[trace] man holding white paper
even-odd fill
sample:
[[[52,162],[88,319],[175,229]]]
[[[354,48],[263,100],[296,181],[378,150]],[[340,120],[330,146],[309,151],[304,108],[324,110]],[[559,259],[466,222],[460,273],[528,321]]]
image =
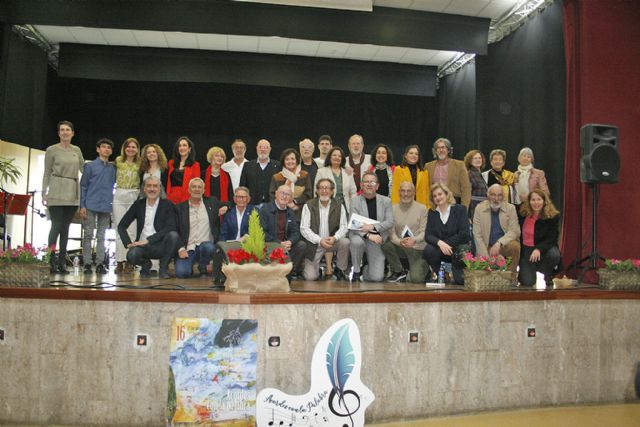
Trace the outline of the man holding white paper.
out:
[[[393,225],[393,214],[391,200],[387,197],[376,194],[379,185],[376,174],[372,172],[366,172],[362,177],[361,183],[362,193],[351,200],[351,207],[350,230],[349,234],[351,255],[354,271],[352,280],[356,281],[362,279],[366,281],[378,282],[384,279],[385,258],[382,250],[382,246],[388,236],[389,232]],[[363,255],[366,251],[368,263],[361,274],[361,266]]]
[[[424,205],[415,201],[415,186],[411,181],[401,182],[399,189],[400,203],[393,206],[394,226],[390,229],[389,239],[382,247],[383,252],[392,269],[388,281],[397,282],[408,281],[412,283],[424,283],[428,269],[428,265],[421,255],[426,244],[424,238],[427,221],[427,210]],[[409,266],[409,273],[405,272],[400,258],[408,258]]]

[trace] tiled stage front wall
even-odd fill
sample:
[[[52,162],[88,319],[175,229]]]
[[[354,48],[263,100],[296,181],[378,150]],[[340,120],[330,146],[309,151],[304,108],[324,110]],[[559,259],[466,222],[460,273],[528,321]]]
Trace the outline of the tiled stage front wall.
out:
[[[354,319],[360,329],[363,356],[362,379],[377,397],[366,413],[369,422],[503,408],[594,402],[627,401],[635,399],[633,383],[640,356],[640,300],[595,300],[394,304],[262,305],[223,305],[14,299],[0,298],[0,327],[5,329],[5,339],[0,345],[0,422],[164,426],[170,329],[174,317],[247,318],[258,319],[258,390],[273,386],[293,395],[308,391],[310,362],[315,342],[334,321],[347,317]],[[146,353],[134,349],[135,333],[150,333],[150,345]],[[266,344],[268,336],[281,336],[280,348],[269,348]],[[408,331],[420,331],[420,343],[408,344]],[[530,325],[537,327],[537,338],[526,338],[525,330]]]

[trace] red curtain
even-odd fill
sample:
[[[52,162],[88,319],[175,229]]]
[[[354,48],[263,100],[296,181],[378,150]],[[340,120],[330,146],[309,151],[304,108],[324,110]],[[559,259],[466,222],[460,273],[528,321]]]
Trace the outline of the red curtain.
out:
[[[600,200],[598,206],[598,253],[607,258],[640,258],[640,199],[636,190],[639,182],[637,170],[640,165],[640,49],[640,3],[633,0],[564,0],[564,27],[566,70],[566,114],[567,120],[564,183],[564,205],[562,247],[565,265],[591,252],[591,192],[587,185],[581,183],[579,174],[581,153],[579,131],[582,125],[590,123],[609,124],[619,126],[618,145],[621,162],[620,183],[600,186]]]

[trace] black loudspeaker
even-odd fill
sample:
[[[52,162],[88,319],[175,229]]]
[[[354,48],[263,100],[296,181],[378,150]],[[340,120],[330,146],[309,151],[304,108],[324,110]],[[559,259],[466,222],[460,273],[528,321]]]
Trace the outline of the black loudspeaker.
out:
[[[588,124],[581,127],[580,134],[580,142],[582,150],[582,154],[580,168],[580,178],[582,183],[601,183],[606,184],[617,183],[619,179],[620,161],[618,150],[618,130],[617,126],[597,124]]]

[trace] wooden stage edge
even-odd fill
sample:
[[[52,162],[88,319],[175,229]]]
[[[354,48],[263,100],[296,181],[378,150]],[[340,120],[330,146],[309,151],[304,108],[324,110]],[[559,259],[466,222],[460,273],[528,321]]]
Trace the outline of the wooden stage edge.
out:
[[[113,301],[176,303],[222,304],[327,304],[370,303],[409,303],[507,301],[572,300],[640,299],[640,290],[613,291],[601,289],[594,285],[580,285],[574,288],[556,289],[514,288],[510,291],[492,292],[469,292],[458,286],[448,286],[444,288],[433,288],[415,284],[329,282],[293,281],[289,293],[258,293],[246,294],[232,293],[213,288],[208,279],[141,279],[137,277],[123,278],[110,274],[102,277],[100,282],[95,281],[96,277],[66,279],[53,277],[52,287],[38,288],[0,286],[0,298]]]

